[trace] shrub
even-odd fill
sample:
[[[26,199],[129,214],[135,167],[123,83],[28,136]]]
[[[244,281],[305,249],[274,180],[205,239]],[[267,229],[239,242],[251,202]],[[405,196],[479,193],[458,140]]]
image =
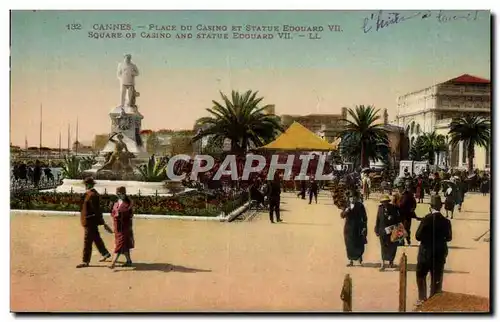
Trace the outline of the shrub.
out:
[[[242,205],[247,201],[249,193],[245,192],[232,197],[221,195],[216,196],[204,194],[194,191],[193,193],[170,197],[156,196],[133,196],[134,210],[135,214],[152,214],[167,215],[190,216],[203,216],[214,217],[220,215],[222,211],[226,215]],[[10,203],[11,209],[26,209],[47,210],[70,211],[80,211],[80,206],[83,199],[83,194],[46,192],[20,191],[11,194],[11,199]],[[106,194],[100,195],[100,205],[103,212],[110,212],[113,204],[117,199],[116,195]]]

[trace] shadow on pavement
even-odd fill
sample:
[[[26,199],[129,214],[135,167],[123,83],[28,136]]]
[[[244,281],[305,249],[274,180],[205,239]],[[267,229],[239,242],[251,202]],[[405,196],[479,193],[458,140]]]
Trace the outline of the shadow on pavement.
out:
[[[330,226],[330,224],[313,223],[308,223],[292,222],[288,222],[284,221],[280,224],[295,225],[299,225],[320,226]]]
[[[446,274],[470,274],[470,272],[463,271],[459,271],[447,269],[445,267],[444,272]],[[407,270],[410,271],[416,271],[416,264],[407,264]]]
[[[485,213],[489,213],[492,211],[476,211],[462,210],[461,213],[483,213],[487,214]]]
[[[377,270],[380,269],[381,263],[379,262],[375,263],[369,262],[363,262],[363,264],[361,267],[360,265],[355,263],[354,267],[365,268],[376,268]],[[391,268],[390,269],[386,263],[386,265],[385,270],[381,272],[390,272],[397,271],[397,265],[395,265]]]
[[[133,263],[130,268],[132,269],[125,268],[123,269],[115,269],[115,272],[134,271],[151,271],[172,272],[190,273],[207,272],[213,272],[210,270],[206,270],[186,267],[178,265],[174,265],[166,263]]]
[[[471,250],[475,249],[475,248],[460,246],[448,246],[448,249],[456,249]],[[420,245],[413,244],[409,246],[405,246],[407,247],[418,248],[419,246]]]
[[[364,261],[363,266],[359,266],[356,262],[353,268],[374,268],[379,269],[380,267],[380,262],[374,263],[369,262],[365,262]],[[446,269],[445,268],[444,273],[453,274],[470,274],[470,272],[460,271]],[[399,270],[398,265],[394,264],[393,268],[389,268],[386,263],[386,268],[383,272],[395,272]],[[412,272],[416,271],[416,266],[418,265],[409,263],[407,265],[407,271]]]
[[[460,221],[482,221],[486,222],[491,220],[490,219],[478,218],[454,218],[450,220],[455,221],[457,220]]]

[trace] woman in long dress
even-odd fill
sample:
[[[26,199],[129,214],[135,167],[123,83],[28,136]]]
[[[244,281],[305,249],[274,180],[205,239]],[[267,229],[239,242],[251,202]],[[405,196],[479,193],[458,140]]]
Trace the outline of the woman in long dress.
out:
[[[117,193],[118,201],[113,206],[111,215],[113,219],[113,223],[115,236],[115,249],[114,251],[115,255],[109,268],[114,268],[119,257],[122,253],[126,258],[126,263],[121,266],[124,267],[130,266],[132,262],[130,254],[130,250],[134,248],[135,244],[133,233],[132,221],[133,217],[133,209],[131,199],[126,195],[126,191],[125,187],[118,187],[116,193]]]
[[[445,201],[444,206],[446,213],[446,218],[448,218],[450,213],[451,213],[451,219],[453,219],[453,215],[454,211],[456,198],[455,197],[455,188],[449,185],[447,189],[444,192]]]
[[[390,199],[388,195],[384,195],[380,201],[381,203],[378,210],[375,228],[375,234],[379,237],[381,248],[381,264],[380,271],[385,270],[385,261],[389,262],[389,267],[394,267],[394,261],[399,243],[398,241],[391,241],[391,234],[393,229],[402,221],[398,209],[390,203]]]
[[[415,198],[417,199],[418,203],[423,203],[424,195],[425,195],[424,182],[422,175],[419,175],[417,180]]]
[[[488,194],[489,186],[489,180],[487,176],[485,175],[483,175],[482,179],[481,177],[480,190],[483,196],[486,196],[487,192]]]
[[[371,185],[371,181],[369,175],[365,173],[362,178],[362,188],[364,200],[368,200],[370,195]]]
[[[363,260],[362,256],[364,252],[365,248],[367,232],[367,214],[364,205],[359,200],[359,193],[356,191],[352,191],[349,196],[349,205],[341,214],[341,218],[345,218],[344,233],[344,238],[347,255],[349,262],[347,266],[353,266],[353,261],[359,261],[360,265],[362,265]]]

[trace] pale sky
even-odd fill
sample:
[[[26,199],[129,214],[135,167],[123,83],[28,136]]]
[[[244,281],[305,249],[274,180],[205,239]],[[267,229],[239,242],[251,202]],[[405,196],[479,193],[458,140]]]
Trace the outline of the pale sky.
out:
[[[140,72],[135,85],[141,95],[138,99],[139,109],[144,116],[143,129],[191,129],[196,119],[207,114],[205,109],[212,106],[212,100],[219,100],[219,90],[256,90],[265,98],[263,103],[276,105],[276,114],[340,113],[341,107],[368,104],[389,109],[389,119],[395,118],[397,96],[444,81],[465,73],[486,78],[490,78],[490,12],[479,12],[476,19],[456,19],[445,22],[445,17],[464,16],[470,12],[432,12],[429,18],[423,19],[419,16],[374,32],[376,21],[368,33],[363,32],[364,20],[376,12],[307,11],[299,12],[236,12],[200,11],[183,12],[57,11],[35,12],[12,12],[11,35],[11,143],[24,147],[25,136],[30,146],[39,146],[40,104],[43,104],[43,146],[57,147],[61,131],[64,148],[67,141],[67,125],[71,123],[72,141],[75,137],[75,124],[78,116],[80,141],[90,142],[95,134],[108,133],[110,129],[109,111],[119,105],[120,96],[116,70],[125,53],[130,53]],[[272,40],[141,39],[92,39],[87,36],[94,24],[129,23],[138,35],[150,24],[169,25],[192,25],[195,38],[197,25],[250,25],[316,25],[328,30],[328,24],[339,24],[343,32],[322,31],[320,40],[312,40],[293,34],[294,39],[282,40],[275,34]],[[69,31],[65,26],[69,22],[83,25],[81,31]],[[413,12],[401,12],[407,17]]]

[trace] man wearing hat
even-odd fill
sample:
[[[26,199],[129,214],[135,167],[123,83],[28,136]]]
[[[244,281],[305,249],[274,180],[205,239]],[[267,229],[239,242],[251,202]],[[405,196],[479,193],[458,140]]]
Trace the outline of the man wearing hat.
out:
[[[417,259],[417,266],[416,273],[418,290],[419,302],[424,302],[427,298],[427,293],[426,276],[430,271],[431,277],[431,285],[430,296],[442,291],[442,283],[444,268],[448,251],[447,243],[452,240],[452,231],[451,222],[440,213],[442,205],[441,197],[437,195],[432,195],[430,205],[430,213],[422,219],[421,223],[416,233],[416,238],[420,243]]]
[[[380,205],[378,209],[375,228],[375,234],[379,237],[381,248],[381,264],[380,271],[385,270],[385,262],[388,261],[391,268],[394,266],[394,261],[399,243],[398,241],[393,242],[391,239],[392,230],[396,228],[398,224],[402,222],[398,209],[390,203],[390,197],[387,195],[383,195],[380,201]]]
[[[418,219],[416,215],[415,211],[417,204],[409,182],[405,182],[405,190],[402,195],[401,201],[399,206],[401,218],[405,229],[407,233],[406,241],[409,246],[411,243],[411,229],[412,219]]]
[[[282,222],[282,219],[280,217],[280,203],[281,187],[279,175],[278,173],[275,173],[273,180],[268,182],[267,188],[267,192],[269,204],[269,217],[271,223],[275,223],[273,214],[276,213],[276,222]]]
[[[111,228],[105,224],[100,206],[100,200],[98,192],[94,189],[95,181],[90,176],[83,181],[87,190],[83,197],[83,202],[81,208],[81,213],[80,217],[81,223],[84,228],[84,246],[82,263],[76,266],[79,268],[88,267],[91,259],[92,249],[92,245],[94,242],[102,256],[101,262],[105,261],[111,257],[111,255],[107,249],[100,235],[98,228],[99,225],[104,225],[104,227],[108,232],[112,233]]]

